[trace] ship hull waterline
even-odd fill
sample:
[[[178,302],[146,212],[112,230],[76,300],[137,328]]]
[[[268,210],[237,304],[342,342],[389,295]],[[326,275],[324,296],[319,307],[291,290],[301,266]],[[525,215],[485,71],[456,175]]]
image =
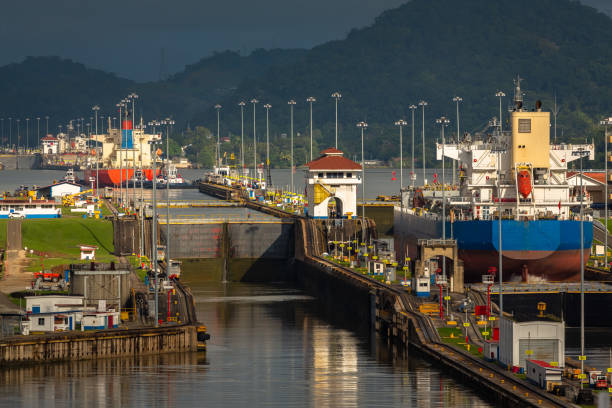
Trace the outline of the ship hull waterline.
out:
[[[580,277],[580,222],[573,220],[536,220],[524,221],[502,220],[502,246],[504,281],[519,281],[533,278],[548,281],[577,281]],[[483,275],[488,273],[489,267],[497,267],[499,263],[499,232],[498,221],[492,220],[457,221],[452,226],[448,222],[446,228],[448,239],[453,233],[458,245],[458,254],[464,265],[465,282],[481,282]],[[441,222],[409,214],[401,214],[396,210],[394,225],[394,233],[395,249],[400,258],[407,257],[418,259],[418,239],[441,238]],[[585,222],[583,232],[584,264],[588,261],[593,238],[592,222]]]
[[[88,180],[91,178],[96,178],[96,173],[98,176],[98,187],[117,186],[133,178],[134,173],[133,169],[116,169],[100,169],[97,171],[94,169],[88,169],[84,171],[84,180]],[[153,169],[146,169],[143,171],[147,181],[148,179],[150,182],[153,178]],[[159,175],[159,169],[155,172]]]

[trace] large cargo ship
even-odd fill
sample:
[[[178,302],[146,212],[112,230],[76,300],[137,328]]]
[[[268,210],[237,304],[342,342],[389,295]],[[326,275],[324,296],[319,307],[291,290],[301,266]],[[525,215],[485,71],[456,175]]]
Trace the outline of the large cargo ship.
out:
[[[122,123],[122,129],[111,129],[109,121],[109,134],[101,135],[97,142],[102,145],[102,155],[96,169],[95,160],[90,160],[88,168],[84,170],[84,180],[96,179],[97,175],[99,187],[117,186],[133,178],[135,168],[137,176],[143,175],[150,182],[153,178],[153,171],[150,167],[151,161],[150,147],[149,142],[153,139],[160,137],[156,134],[146,134],[141,126],[139,129],[133,129],[133,122],[129,119],[124,119]],[[155,172],[159,175],[159,169]]]
[[[532,110],[524,109],[519,77],[515,82],[514,106],[510,112],[510,130],[503,130],[501,120],[493,118],[485,130],[475,135],[466,134],[458,141],[437,144],[437,159],[444,157],[458,162],[459,184],[455,186],[436,184],[419,188],[409,188],[402,192],[402,204],[394,209],[394,230],[395,248],[400,256],[416,259],[417,239],[456,239],[460,257],[463,261],[466,282],[479,282],[491,266],[497,267],[499,254],[499,229],[501,224],[501,248],[504,280],[534,279],[534,277],[549,281],[569,281],[578,279],[580,268],[580,252],[582,248],[585,264],[588,259],[593,237],[592,220],[586,217],[583,226],[583,238],[581,243],[580,206],[587,207],[590,203],[583,189],[567,184],[567,167],[569,162],[594,157],[594,144],[576,145],[550,145],[550,112],[543,111],[539,100]],[[445,201],[445,237],[442,237],[442,197]]]

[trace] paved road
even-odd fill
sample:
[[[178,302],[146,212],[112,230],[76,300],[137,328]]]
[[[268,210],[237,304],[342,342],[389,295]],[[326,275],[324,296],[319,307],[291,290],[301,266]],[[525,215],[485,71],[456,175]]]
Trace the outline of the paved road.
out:
[[[22,248],[21,220],[17,219],[10,219],[7,224],[7,251],[16,250],[21,250]]]

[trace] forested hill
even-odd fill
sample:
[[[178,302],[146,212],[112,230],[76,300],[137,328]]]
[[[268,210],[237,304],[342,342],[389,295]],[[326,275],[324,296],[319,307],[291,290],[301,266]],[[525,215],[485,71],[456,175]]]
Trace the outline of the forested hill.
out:
[[[612,19],[594,9],[569,0],[413,0],[398,8],[385,12],[369,27],[351,31],[345,40],[329,42],[312,49],[296,64],[271,68],[260,78],[244,82],[223,104],[231,106],[240,99],[256,97],[263,102],[272,104],[274,130],[287,132],[289,127],[289,98],[299,102],[295,107],[296,128],[306,132],[308,109],[305,98],[312,95],[318,98],[314,108],[315,128],[323,128],[323,145],[329,145],[333,137],[334,107],[330,94],[337,89],[342,93],[340,108],[342,149],[357,153],[359,136],[354,123],[364,119],[370,123],[367,156],[385,159],[397,156],[397,131],[392,124],[401,117],[409,119],[409,106],[424,98],[429,104],[426,109],[426,123],[430,149],[439,130],[434,127],[434,118],[445,115],[455,123],[455,107],[452,99],[456,94],[462,97],[462,129],[475,130],[498,112],[498,101],[494,95],[497,90],[505,90],[507,104],[512,94],[512,79],[519,73],[524,79],[526,106],[532,106],[536,99],[543,99],[545,108],[551,109],[555,92],[560,106],[559,128],[566,138],[592,136],[594,119],[612,113]],[[234,133],[239,131],[238,115],[226,112],[225,117]],[[196,116],[196,122],[211,123],[214,119],[214,112],[210,111],[204,116]],[[417,129],[421,127],[419,111]],[[262,113],[259,129],[264,125]]]
[[[138,84],[67,60],[51,57],[28,58],[22,63],[0,67],[0,118],[23,118],[50,115],[52,124],[64,123],[73,118],[91,116],[91,106],[98,104],[107,115],[120,98],[134,91],[140,95],[137,114],[143,113],[146,120],[171,116],[177,120],[175,140],[182,146],[192,145],[191,158],[210,165],[213,138],[204,129],[180,133],[188,125],[216,129],[215,103],[221,104],[221,134],[233,136],[222,149],[238,153],[240,129],[239,101],[257,99],[257,131],[260,143],[265,140],[264,104],[271,104],[270,116],[273,166],[289,164],[287,135],[290,129],[288,100],[296,99],[294,116],[296,163],[303,164],[309,157],[309,114],[306,98],[314,95],[314,126],[315,148],[331,146],[334,136],[334,102],[329,94],[339,90],[340,147],[350,155],[360,154],[360,136],[354,124],[363,120],[368,122],[365,147],[367,157],[388,160],[398,157],[398,129],[392,124],[401,118],[411,121],[409,106],[423,100],[428,102],[425,112],[428,163],[433,164],[433,146],[439,130],[435,125],[435,118],[445,114],[451,121],[448,132],[455,133],[456,113],[452,99],[456,94],[463,98],[460,108],[462,132],[478,130],[492,117],[498,115],[499,102],[494,95],[499,89],[506,93],[504,107],[510,103],[514,77],[524,77],[525,105],[530,108],[540,98],[546,111],[552,109],[555,94],[559,105],[559,138],[568,141],[597,138],[600,148],[604,142],[598,120],[612,114],[612,19],[595,9],[570,0],[412,0],[400,7],[384,12],[368,27],[353,30],[342,40],[328,42],[308,50],[259,50],[246,57],[227,50],[208,57],[163,81]],[[252,105],[246,105],[245,133],[248,150],[252,139]],[[416,130],[421,130],[421,109],[416,114]],[[410,153],[406,140],[404,158]],[[417,143],[417,161],[422,146]]]

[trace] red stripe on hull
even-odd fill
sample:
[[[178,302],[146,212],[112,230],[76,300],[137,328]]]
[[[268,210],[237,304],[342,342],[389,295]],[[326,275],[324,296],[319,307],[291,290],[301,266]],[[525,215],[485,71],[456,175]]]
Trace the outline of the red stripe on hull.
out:
[[[548,281],[577,281],[580,277],[580,249],[561,251],[503,251],[503,281],[516,280],[516,276],[521,278],[523,265],[527,266],[529,276],[536,276]],[[492,251],[460,250],[459,255],[464,262],[465,268],[465,282],[481,282],[483,274],[487,274],[489,266],[498,266],[498,252]],[[584,249],[584,259],[585,265],[589,257],[589,249]]]
[[[132,178],[134,173],[132,169],[115,169],[100,169],[98,172],[98,183],[99,187],[113,186],[118,185],[123,181],[124,182]],[[88,169],[84,171],[85,179],[86,181],[91,177],[96,178],[96,169]],[[145,169],[144,172],[146,179],[150,181],[153,179],[153,169]],[[159,169],[155,172],[159,175]]]

